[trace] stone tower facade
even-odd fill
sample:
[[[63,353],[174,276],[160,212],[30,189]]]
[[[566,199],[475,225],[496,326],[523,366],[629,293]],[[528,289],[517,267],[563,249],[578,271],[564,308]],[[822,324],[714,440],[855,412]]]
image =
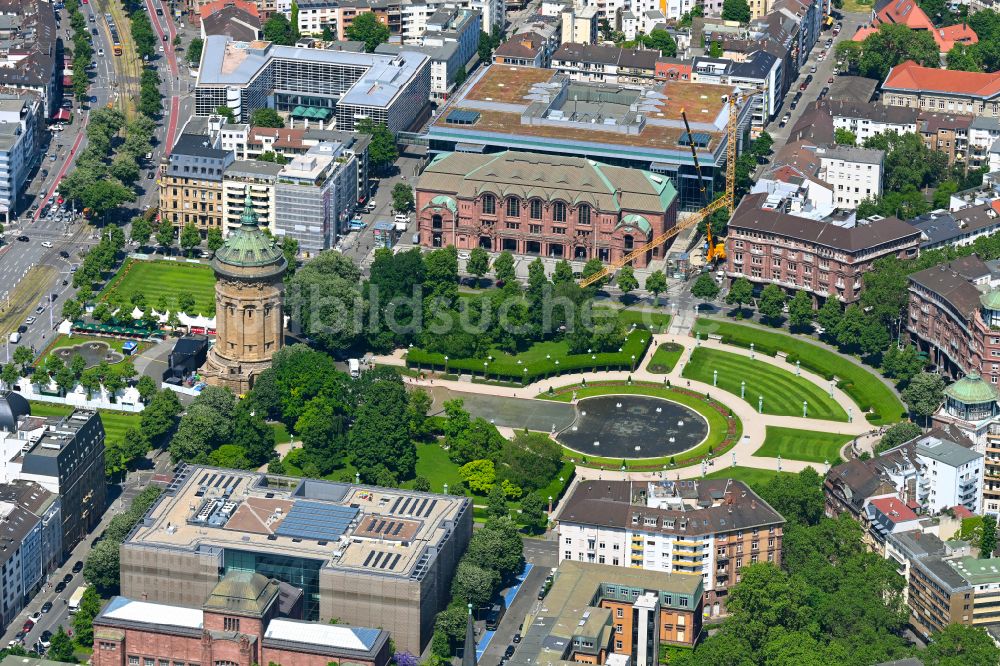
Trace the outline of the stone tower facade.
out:
[[[284,345],[283,316],[284,286],[282,278],[288,265],[279,246],[258,227],[256,215],[248,194],[240,226],[232,232],[217,252],[212,263],[216,278],[216,340],[201,371],[208,385],[227,387],[239,396],[251,389],[255,376],[270,366],[274,353]]]

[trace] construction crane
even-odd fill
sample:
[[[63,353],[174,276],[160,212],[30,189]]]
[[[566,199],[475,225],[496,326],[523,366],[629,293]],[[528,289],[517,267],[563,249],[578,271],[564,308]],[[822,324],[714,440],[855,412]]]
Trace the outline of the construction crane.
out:
[[[681,109],[681,114],[685,127],[688,139],[688,144],[690,148],[694,163],[699,185],[699,189],[702,199],[700,202],[703,206],[706,188],[698,159],[693,135],[684,109]],[[713,265],[718,261],[725,258],[725,247],[723,242],[715,243],[712,236],[711,221],[707,219],[706,224],[707,247],[706,254],[706,263]]]
[[[647,243],[633,250],[622,257],[604,266],[602,270],[582,279],[578,285],[586,287],[612,275],[619,269],[629,264],[649,251],[672,239],[682,231],[695,226],[718,210],[725,208],[731,215],[734,209],[735,197],[734,186],[737,155],[736,150],[738,131],[738,90],[728,97],[729,115],[727,127],[728,142],[727,146],[726,191],[724,195],[718,198],[667,231],[660,234]],[[689,130],[689,142],[692,136]]]

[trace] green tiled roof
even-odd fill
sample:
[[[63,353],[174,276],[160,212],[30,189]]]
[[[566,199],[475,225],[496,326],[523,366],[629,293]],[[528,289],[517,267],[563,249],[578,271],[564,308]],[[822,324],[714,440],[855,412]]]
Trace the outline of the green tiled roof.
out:
[[[260,230],[251,200],[248,194],[245,200],[244,211],[241,216],[241,226],[231,232],[220,249],[216,252],[215,260],[224,265],[243,267],[265,266],[282,262],[284,257],[281,249],[273,239]]]
[[[980,302],[985,308],[993,310],[1000,310],[1000,290],[992,290],[980,296]]]
[[[457,214],[457,203],[451,196],[443,195],[438,195],[432,199],[428,207],[447,207],[452,213]]]
[[[998,391],[992,384],[983,380],[979,374],[973,372],[947,387],[944,391],[945,395],[961,403],[968,404],[984,403],[998,400]]]
[[[651,233],[653,227],[648,220],[643,216],[638,214],[628,214],[623,217],[621,222],[617,225],[618,227],[629,226],[634,226],[639,228],[648,238]]]

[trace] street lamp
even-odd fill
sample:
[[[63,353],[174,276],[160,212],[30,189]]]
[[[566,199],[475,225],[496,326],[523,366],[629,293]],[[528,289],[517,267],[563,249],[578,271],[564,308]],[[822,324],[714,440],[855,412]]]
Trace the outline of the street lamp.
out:
[[[808,404],[807,400],[803,400],[803,418],[807,418],[808,416]]]
[[[717,370],[713,370],[713,387],[717,387],[717,382],[718,372]]]
[[[763,395],[759,395],[758,402],[758,412],[762,414],[763,399]]]
[[[750,345],[750,355],[751,359],[754,359],[755,357],[754,351],[755,347],[755,343],[751,342]]]
[[[741,380],[741,399],[745,399],[745,390],[746,384],[745,380]]]
[[[446,354],[444,357],[445,365],[445,374],[448,374],[448,364],[449,358]]]
[[[486,361],[483,362],[484,370],[484,379],[488,379],[488,370],[487,372],[488,362]]]
[[[801,364],[799,360],[797,360],[796,363],[796,375],[799,376],[801,375]]]

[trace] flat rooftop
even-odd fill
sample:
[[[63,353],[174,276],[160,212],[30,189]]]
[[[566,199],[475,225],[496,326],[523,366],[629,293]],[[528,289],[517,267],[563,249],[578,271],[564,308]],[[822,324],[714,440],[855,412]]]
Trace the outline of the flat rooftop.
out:
[[[181,470],[139,527],[126,539],[126,546],[155,547],[193,551],[203,547],[218,547],[287,555],[323,561],[327,567],[361,573],[420,579],[432,557],[432,549],[448,537],[462,513],[471,509],[467,498],[308,479],[297,479],[236,470],[189,466]]]
[[[496,64],[485,69],[442,110],[427,131],[428,138],[486,144],[506,135],[508,147],[526,149],[545,143],[556,145],[579,142],[584,150],[587,144],[609,144],[626,152],[646,151],[645,157],[653,161],[667,157],[674,161],[692,161],[681,113],[686,112],[696,146],[709,162],[725,140],[728,118],[727,97],[733,90],[731,86],[670,81],[642,85],[577,82],[554,70]],[[617,156],[612,149],[608,156]]]

